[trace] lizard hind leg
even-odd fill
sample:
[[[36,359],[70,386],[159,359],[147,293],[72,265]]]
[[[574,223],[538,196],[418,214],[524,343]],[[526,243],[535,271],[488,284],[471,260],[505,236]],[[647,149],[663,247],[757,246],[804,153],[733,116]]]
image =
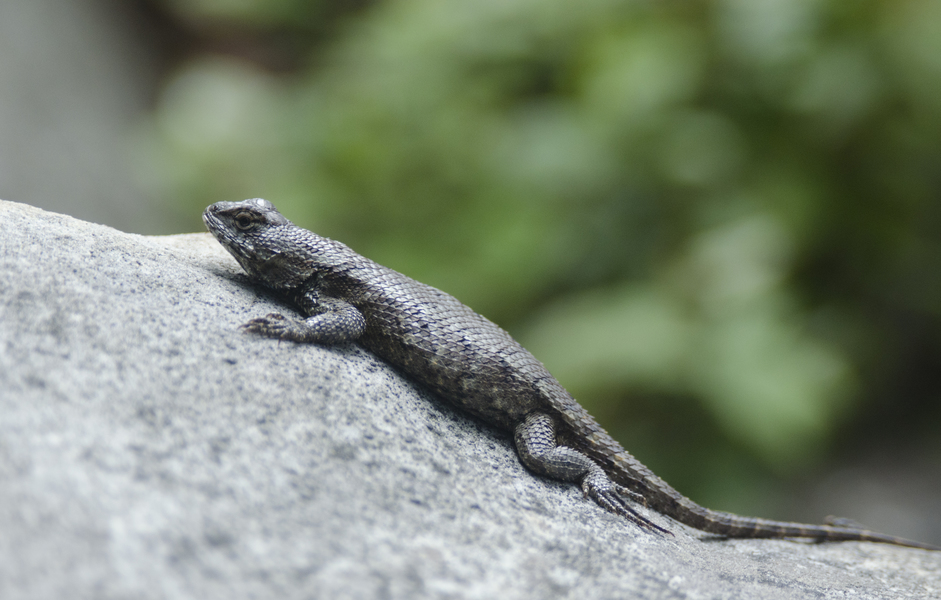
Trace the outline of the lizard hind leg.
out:
[[[554,420],[546,413],[532,413],[515,429],[515,443],[521,461],[529,469],[541,475],[566,482],[580,482],[584,494],[604,509],[624,517],[644,529],[672,535],[669,531],[658,526],[636,512],[619,492],[622,488],[613,483],[601,467],[586,455],[574,449],[557,443]]]

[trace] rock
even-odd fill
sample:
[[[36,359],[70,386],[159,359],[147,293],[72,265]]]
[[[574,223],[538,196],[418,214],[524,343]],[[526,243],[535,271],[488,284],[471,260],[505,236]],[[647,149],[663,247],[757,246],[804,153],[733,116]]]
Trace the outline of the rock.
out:
[[[672,537],[650,534],[584,500],[578,487],[534,477],[519,464],[507,436],[451,410],[358,346],[326,348],[273,341],[239,333],[240,323],[285,307],[248,283],[236,264],[207,233],[153,238],[133,235],[15,203],[0,203],[0,598],[595,598],[941,598],[941,554],[868,543],[811,544],[791,541],[704,541],[702,534],[649,511],[644,513],[676,534]]]

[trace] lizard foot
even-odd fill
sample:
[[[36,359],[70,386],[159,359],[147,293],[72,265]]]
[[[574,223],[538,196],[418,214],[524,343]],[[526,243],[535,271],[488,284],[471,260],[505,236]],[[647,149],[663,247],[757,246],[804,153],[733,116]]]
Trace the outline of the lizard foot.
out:
[[[298,341],[303,335],[303,327],[298,321],[289,319],[283,315],[276,313],[272,313],[260,318],[252,319],[239,328],[247,332],[261,335],[266,337]]]
[[[597,472],[591,472],[582,480],[582,488],[585,495],[610,512],[614,513],[627,519],[643,529],[673,536],[672,532],[657,525],[634,510],[620,492],[626,492],[631,498],[636,498],[640,495],[627,489],[612,483],[599,467]],[[645,500],[640,496],[641,501]]]
[[[617,494],[623,497],[627,497],[631,500],[646,507],[648,506],[647,499],[641,494],[623,486],[617,484],[613,484]]]

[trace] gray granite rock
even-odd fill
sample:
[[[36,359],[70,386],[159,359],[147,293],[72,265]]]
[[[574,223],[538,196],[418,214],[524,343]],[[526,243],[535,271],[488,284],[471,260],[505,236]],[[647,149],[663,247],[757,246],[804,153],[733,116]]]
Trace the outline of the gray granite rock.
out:
[[[789,541],[703,541],[700,534],[654,514],[651,518],[675,531],[675,538],[648,534],[583,499],[578,488],[537,478],[520,467],[507,437],[449,409],[355,345],[332,349],[283,343],[241,334],[239,324],[282,307],[247,283],[234,261],[206,234],[146,238],[10,202],[0,203],[0,598],[285,598],[363,599],[374,598],[941,598],[941,554],[866,543],[816,545]]]

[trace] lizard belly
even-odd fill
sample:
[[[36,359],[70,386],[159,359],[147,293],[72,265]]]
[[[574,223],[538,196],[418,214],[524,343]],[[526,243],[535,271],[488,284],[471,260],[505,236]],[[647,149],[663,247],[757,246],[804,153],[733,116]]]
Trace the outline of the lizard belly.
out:
[[[543,407],[545,403],[535,388],[523,382],[514,366],[508,363],[505,356],[481,352],[473,353],[474,359],[469,361],[467,352],[454,353],[433,351],[421,343],[409,343],[408,338],[393,336],[365,336],[361,341],[365,347],[450,403],[502,429],[510,431],[530,413]]]

